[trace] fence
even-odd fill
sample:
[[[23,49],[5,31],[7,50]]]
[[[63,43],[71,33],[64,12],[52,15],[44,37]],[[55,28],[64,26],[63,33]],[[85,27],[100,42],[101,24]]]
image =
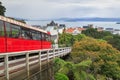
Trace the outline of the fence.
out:
[[[56,57],[61,57],[66,55],[71,52],[71,48],[70,47],[66,47],[64,48],[50,49],[40,50],[36,50],[26,51],[18,52],[6,53],[2,53],[0,54],[0,58],[2,61],[0,63],[0,77],[4,76],[5,78],[5,80],[10,80],[10,76],[8,76],[12,73],[14,73],[23,69],[26,68],[27,76],[31,75],[29,73],[30,66],[37,64],[39,64],[39,67],[41,71],[41,66],[44,61],[47,61],[48,62]]]

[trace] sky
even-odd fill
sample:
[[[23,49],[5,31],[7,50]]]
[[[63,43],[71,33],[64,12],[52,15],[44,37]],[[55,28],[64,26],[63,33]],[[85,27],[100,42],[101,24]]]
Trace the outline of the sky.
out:
[[[6,8],[6,16],[14,17],[18,18],[35,19],[51,19],[62,18],[73,18],[90,17],[105,17],[110,18],[108,17],[116,18],[120,17],[120,0],[0,0],[2,3]]]

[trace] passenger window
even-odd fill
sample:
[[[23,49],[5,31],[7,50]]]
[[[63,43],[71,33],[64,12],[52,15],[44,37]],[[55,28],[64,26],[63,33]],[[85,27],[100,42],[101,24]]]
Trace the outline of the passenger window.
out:
[[[46,33],[46,40],[49,41],[49,37]]]
[[[19,37],[21,33],[20,27],[16,25],[11,24],[12,33],[12,37],[15,38],[19,38]]]
[[[51,37],[52,36],[48,35],[48,40],[51,41]]]
[[[42,40],[42,33],[40,31],[38,34],[39,36],[39,40]]]
[[[23,39],[28,39],[32,40],[33,38],[33,36],[31,35],[33,35],[30,29],[24,28],[22,28],[22,34],[21,35]]]
[[[36,40],[35,32],[33,30],[32,33],[33,40]]]
[[[42,40],[45,40],[45,35],[46,34],[42,33]]]
[[[32,34],[33,40],[38,40],[38,37],[37,32],[33,31],[32,30]]]
[[[0,21],[0,36],[4,36],[4,28],[3,21]]]
[[[6,36],[8,37],[12,37],[12,32],[10,27],[10,23],[5,22],[6,32]]]
[[[19,37],[21,34],[21,30],[20,26],[19,26],[12,24],[11,24],[7,22],[5,22],[6,30],[7,37],[15,38],[19,38]]]

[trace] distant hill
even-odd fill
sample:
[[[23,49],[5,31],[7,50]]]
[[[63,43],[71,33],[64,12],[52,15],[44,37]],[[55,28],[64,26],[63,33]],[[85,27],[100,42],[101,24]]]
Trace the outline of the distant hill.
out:
[[[59,21],[59,20],[68,22],[72,22],[83,21],[96,21],[109,22],[120,22],[120,18],[61,18],[59,19],[55,19]]]
[[[95,21],[108,22],[120,22],[120,18],[103,18],[95,17],[91,18],[87,17],[89,18],[85,17],[87,18],[58,18],[54,19],[56,18],[52,19],[54,18],[50,19],[22,19],[22,20],[27,21],[49,21],[53,20],[56,21],[60,21],[71,22],[84,21]],[[15,18],[19,20],[20,19],[21,20],[21,18]]]

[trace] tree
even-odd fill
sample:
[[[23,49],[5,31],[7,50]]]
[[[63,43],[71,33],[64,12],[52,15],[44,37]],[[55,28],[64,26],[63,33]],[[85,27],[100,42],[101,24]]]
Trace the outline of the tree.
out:
[[[114,47],[119,50],[120,50],[120,35],[115,35],[107,31],[103,31],[99,32],[95,29],[93,28],[89,28],[81,33],[85,34],[87,36],[92,37],[96,39],[101,39],[105,40]]]
[[[72,46],[73,45],[75,41],[77,41],[82,40],[80,39],[87,37],[83,34],[73,35],[72,34],[64,33],[63,34],[59,34],[59,40],[58,41],[59,45],[68,46]]]
[[[98,39],[102,39],[106,36],[113,36],[110,32],[106,31],[104,31],[98,32],[97,29],[92,28],[88,28],[87,30],[81,32],[87,36],[92,37]]]
[[[2,2],[0,2],[0,15],[4,16],[6,11],[6,9],[2,4]]]
[[[98,75],[105,76],[109,78],[111,78],[115,80],[120,79],[120,62],[119,64],[120,60],[119,58],[120,56],[120,52],[114,48],[109,44],[106,42],[108,41],[98,40],[88,37],[85,37],[87,38],[83,38],[81,41],[75,42],[75,44],[73,46],[71,55],[72,59],[72,61],[75,61],[73,62],[78,63],[84,60],[87,60],[89,57],[92,61],[92,64],[90,70],[91,74],[92,72],[96,78],[96,80]]]
[[[67,62],[61,59],[57,58],[56,58],[54,63],[55,65],[54,64],[55,69],[55,72],[62,73],[60,74],[67,75],[68,76],[70,80],[74,80],[72,79],[77,80],[95,80],[95,78],[88,72],[87,71],[88,67],[91,65],[92,61],[88,59],[88,60],[83,61],[77,64],[75,64],[72,62]],[[65,79],[64,79],[62,80],[67,80]]]
[[[108,42],[109,43],[114,47],[119,50],[120,50],[120,35],[113,35],[113,37],[107,40]]]

